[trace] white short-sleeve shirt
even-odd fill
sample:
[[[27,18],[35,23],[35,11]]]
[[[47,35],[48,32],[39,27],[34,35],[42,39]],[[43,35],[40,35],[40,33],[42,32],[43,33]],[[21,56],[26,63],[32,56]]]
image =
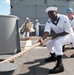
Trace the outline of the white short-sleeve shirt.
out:
[[[57,34],[65,31],[65,32],[69,33],[73,33],[73,31],[71,27],[70,22],[67,16],[66,15],[58,14],[57,15],[59,19],[57,25],[53,24],[50,18],[48,20],[46,23],[45,27],[44,32],[49,32],[50,35],[51,29],[56,33],[57,33]]]
[[[71,27],[74,28],[74,15],[71,21],[70,19]]]

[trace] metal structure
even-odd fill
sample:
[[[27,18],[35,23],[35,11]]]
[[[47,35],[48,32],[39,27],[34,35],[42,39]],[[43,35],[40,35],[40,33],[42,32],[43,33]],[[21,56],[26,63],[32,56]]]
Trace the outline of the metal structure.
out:
[[[11,12],[11,14],[18,16],[20,19],[19,24],[19,28],[25,20],[26,17],[28,17],[32,20],[31,21],[35,22],[36,19],[38,19],[40,23],[45,24],[45,23],[47,19],[48,18],[46,12],[45,14],[45,9],[49,6],[57,6],[58,8],[58,13],[66,14],[66,10],[68,7],[72,7],[74,10],[74,1],[72,0],[39,0],[41,1],[37,0],[29,0],[31,1],[27,0],[10,0]]]
[[[29,17],[34,24],[35,22],[35,20],[38,19],[41,24],[45,24],[48,18],[48,16],[45,12],[45,9],[49,6],[57,6],[58,8],[58,13],[62,14],[66,14],[66,10],[68,7],[72,7],[74,10],[74,0],[10,0],[11,12],[12,15],[15,15],[19,17],[20,19],[18,22],[18,27],[22,27],[21,26],[24,22],[27,16],[28,17]],[[44,31],[42,29],[44,28],[40,26],[40,28],[43,28],[40,30]],[[40,34],[41,35],[42,35],[41,31]]]
[[[20,44],[18,30],[18,23],[17,23],[19,18],[17,16],[11,15],[0,15],[0,54],[4,54],[15,53],[15,51],[20,52]]]

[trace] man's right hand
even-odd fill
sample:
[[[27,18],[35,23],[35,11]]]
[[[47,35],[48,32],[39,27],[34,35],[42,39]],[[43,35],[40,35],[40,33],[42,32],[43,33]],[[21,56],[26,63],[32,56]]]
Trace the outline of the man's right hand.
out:
[[[40,45],[43,45],[43,39],[41,38],[37,41],[40,42]]]
[[[43,45],[44,39],[46,39],[49,33],[50,32],[44,32],[43,36],[40,38],[38,42],[42,43],[39,45]]]

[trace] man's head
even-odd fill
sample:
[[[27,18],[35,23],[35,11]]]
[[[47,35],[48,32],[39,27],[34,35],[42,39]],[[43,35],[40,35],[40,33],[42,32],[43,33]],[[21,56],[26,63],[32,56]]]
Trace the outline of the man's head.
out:
[[[31,20],[27,17],[26,16],[26,21],[30,21]]]
[[[46,8],[45,12],[49,14],[47,15],[52,19],[54,19],[57,15],[57,9],[59,8],[55,7],[49,7],[47,8]]]
[[[38,22],[38,19],[36,19],[36,22]]]
[[[68,8],[66,11],[67,15],[69,19],[72,19],[73,15],[73,9],[72,8]]]
[[[73,9],[72,8],[68,8],[66,11],[66,13],[73,13]]]

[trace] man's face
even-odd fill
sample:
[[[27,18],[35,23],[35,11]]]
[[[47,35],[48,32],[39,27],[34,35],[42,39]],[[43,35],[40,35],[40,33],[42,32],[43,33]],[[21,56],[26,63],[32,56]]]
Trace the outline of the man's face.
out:
[[[50,11],[49,10],[48,15],[51,19],[54,19],[56,17],[57,13],[56,11]]]
[[[67,13],[68,18],[71,19],[73,17],[73,13]]]

